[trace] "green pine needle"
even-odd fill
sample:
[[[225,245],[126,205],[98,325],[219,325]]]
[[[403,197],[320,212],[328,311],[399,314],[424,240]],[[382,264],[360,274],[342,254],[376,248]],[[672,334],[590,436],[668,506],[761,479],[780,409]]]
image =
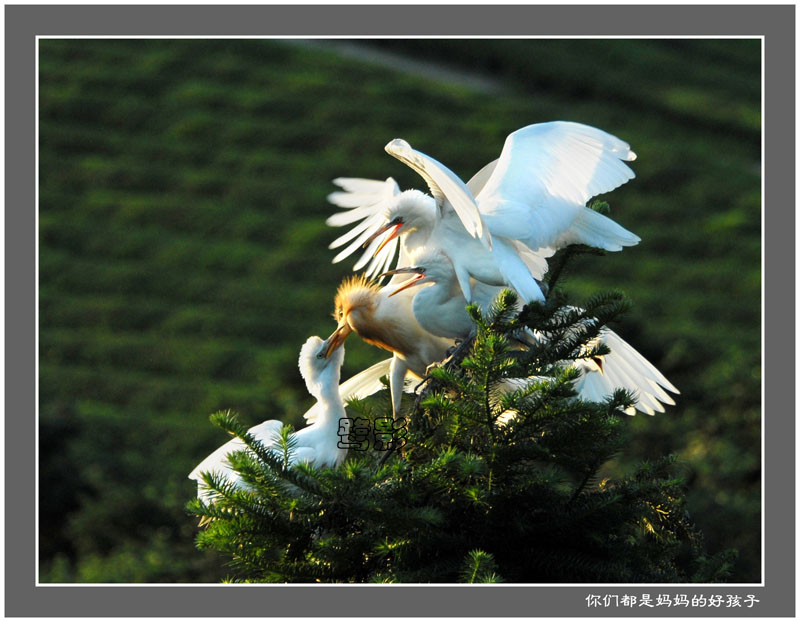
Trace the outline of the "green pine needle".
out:
[[[274,447],[267,448],[250,436],[230,410],[213,414],[212,422],[245,442],[246,450],[231,453],[228,460],[241,479],[235,486],[218,474],[205,474],[203,482],[212,493],[211,502],[191,501],[186,510],[203,520],[196,546],[229,554],[234,581],[251,582],[555,582],[689,582],[695,579],[724,580],[734,565],[734,552],[705,553],[702,537],[687,515],[681,465],[673,456],[642,463],[633,473],[609,476],[613,459],[626,448],[630,418],[623,413],[635,397],[621,388],[597,403],[579,399],[574,386],[582,373],[569,362],[608,355],[608,347],[592,342],[609,322],[616,320],[631,305],[621,292],[600,293],[578,307],[559,292],[519,310],[517,297],[504,290],[484,315],[475,305],[467,308],[476,325],[474,340],[465,345],[465,356],[431,368],[423,391],[410,411],[404,446],[385,461],[383,451],[352,452],[337,469],[290,465],[295,443],[289,427],[283,427]],[[390,399],[386,392],[349,402],[347,409],[373,424],[377,418],[391,416]]]

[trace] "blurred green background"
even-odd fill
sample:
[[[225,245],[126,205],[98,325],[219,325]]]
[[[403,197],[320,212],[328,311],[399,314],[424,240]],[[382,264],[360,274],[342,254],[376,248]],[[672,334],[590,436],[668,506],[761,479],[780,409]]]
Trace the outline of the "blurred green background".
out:
[[[684,460],[690,488],[689,507],[712,552],[735,546],[741,553],[732,582],[758,582],[760,578],[761,349],[760,40],[396,40],[289,42],[262,40],[42,40],[40,44],[40,316],[40,580],[44,582],[216,582],[229,574],[223,558],[194,550],[195,523],[183,510],[196,489],[185,475],[226,437],[207,420],[216,409],[234,409],[248,426],[273,417],[297,424],[310,403],[295,362],[306,336],[330,334],[333,293],[353,262],[333,265],[327,245],[342,232],[323,223],[332,210],[325,200],[335,176],[395,177],[403,188],[425,186],[412,171],[383,152],[384,143],[397,136],[445,163],[465,179],[498,155],[506,134],[531,123],[559,119],[593,124],[628,141],[637,153],[636,179],[609,195],[613,218],[643,238],[639,246],[575,263],[566,280],[577,301],[601,289],[623,289],[636,305],[616,330],[658,366],[683,392],[666,414],[630,418],[631,445],[607,470],[617,472],[640,460],[675,452]],[[342,377],[348,377],[386,354],[351,339]]]

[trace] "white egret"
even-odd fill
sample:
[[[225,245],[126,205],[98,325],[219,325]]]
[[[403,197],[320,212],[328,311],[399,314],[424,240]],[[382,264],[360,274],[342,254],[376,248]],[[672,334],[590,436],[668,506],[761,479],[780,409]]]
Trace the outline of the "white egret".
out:
[[[442,360],[453,343],[451,340],[435,336],[424,330],[415,318],[411,306],[414,293],[402,294],[390,297],[394,286],[381,287],[363,276],[346,279],[340,286],[335,299],[335,316],[338,326],[328,339],[328,355],[334,352],[353,331],[366,342],[392,352],[393,356],[390,368],[390,389],[394,417],[399,412],[406,375],[409,371],[418,378],[424,377],[427,367],[433,362]]]
[[[417,321],[428,332],[439,337],[464,340],[473,335],[476,327],[466,311],[467,302],[458,283],[452,262],[445,252],[438,249],[423,249],[411,256],[413,265],[386,271],[385,275],[412,274],[415,275],[391,290],[389,296],[391,297],[421,285],[430,285],[412,293],[412,310]],[[475,281],[472,285],[473,301],[485,311],[503,288]]]
[[[536,280],[542,278],[547,269],[546,259],[555,251],[548,248],[534,252],[514,240],[496,237],[491,250],[487,249],[483,240],[469,236],[454,211],[446,211],[443,216],[434,199],[418,190],[400,191],[389,199],[372,205],[373,214],[365,217],[362,223],[333,242],[331,248],[337,247],[352,239],[351,243],[334,258],[334,262],[340,261],[366,243],[366,250],[353,269],[358,269],[369,262],[365,275],[373,276],[385,270],[391,263],[400,239],[397,265],[406,265],[408,257],[420,250],[430,248],[445,248],[462,260],[457,263],[459,282],[465,297],[472,299],[470,277],[485,283],[514,287],[526,300],[543,300],[543,296]],[[329,198],[341,205],[353,201],[349,193],[334,193]],[[335,181],[349,187],[372,180],[339,179]],[[338,216],[352,216],[347,211],[330,217],[327,224],[337,224],[346,220]],[[373,225],[362,229],[356,238],[354,233],[369,221]],[[394,182],[391,178],[385,182],[370,182],[391,186]],[[388,196],[388,192],[380,192],[381,196]]]
[[[615,189],[635,176],[625,162],[636,159],[628,144],[599,129],[576,123],[560,121],[530,125],[507,136],[500,158],[483,167],[466,185],[445,166],[398,138],[388,144],[385,150],[418,172],[428,184],[432,195],[401,193],[393,179],[382,182],[341,178],[336,182],[346,191],[332,194],[328,200],[342,207],[360,206],[351,211],[337,214],[328,219],[330,225],[342,225],[359,220],[363,222],[331,244],[332,248],[353,240],[333,261],[344,259],[365,241],[370,243],[357,266],[362,266],[375,254],[367,273],[376,274],[388,265],[397,245],[391,243],[397,236],[416,232],[416,239],[407,239],[406,256],[420,246],[444,249],[452,260],[458,282],[467,301],[472,299],[469,276],[488,284],[512,286],[525,301],[544,299],[535,279],[540,279],[547,267],[543,260],[560,247],[580,243],[616,252],[641,240],[612,220],[584,206],[591,197]]]
[[[390,358],[365,370],[339,386],[340,371],[344,356],[344,347],[339,348],[334,352],[329,352],[329,343],[313,335],[302,346],[299,358],[299,368],[310,394],[318,401],[304,416],[311,425],[291,434],[296,443],[291,456],[291,465],[306,462],[316,466],[334,466],[343,460],[347,451],[336,446],[341,439],[338,433],[339,419],[345,417],[344,400],[369,395],[383,388],[380,378],[388,373]],[[220,447],[203,460],[187,477],[198,483],[198,497],[207,502],[213,501],[213,494],[206,489],[202,479],[202,472],[212,472],[221,474],[231,483],[240,485],[240,477],[228,463],[228,455],[236,451],[246,450],[247,446],[240,438],[234,438]],[[249,429],[249,433],[268,447],[274,447],[284,424],[278,420],[268,420]]]
[[[583,373],[575,384],[575,389],[582,398],[593,401],[599,401],[607,397],[618,388],[624,388],[635,396],[634,406],[627,409],[628,414],[634,414],[634,409],[652,415],[656,412],[665,412],[662,404],[675,405],[674,401],[664,389],[676,393],[680,393],[650,362],[612,330],[605,327],[585,346],[592,350],[602,343],[610,349],[609,353],[602,356],[574,360],[569,363]],[[424,251],[415,258],[415,266],[400,268],[389,272],[414,274],[414,276],[395,289],[391,295],[409,291],[416,286],[431,284],[416,293],[413,299],[412,308],[416,319],[425,330],[437,336],[465,340],[474,335],[475,326],[465,309],[467,303],[459,288],[452,263],[445,253],[438,249]],[[476,295],[473,301],[485,311],[501,289],[480,284],[472,290]],[[539,342],[545,337],[531,330],[530,336]]]

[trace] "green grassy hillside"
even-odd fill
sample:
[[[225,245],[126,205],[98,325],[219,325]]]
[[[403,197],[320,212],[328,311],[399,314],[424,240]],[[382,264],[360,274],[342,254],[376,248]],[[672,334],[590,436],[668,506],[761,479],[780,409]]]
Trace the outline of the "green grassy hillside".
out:
[[[328,244],[342,232],[325,226],[332,177],[395,177],[403,187],[423,187],[413,172],[383,152],[384,143],[399,135],[466,178],[498,154],[507,133],[530,123],[558,119],[586,122],[621,136],[637,151],[636,179],[608,196],[614,218],[644,239],[636,248],[575,263],[566,281],[578,299],[605,288],[623,289],[636,305],[618,331],[659,367],[682,391],[678,404],[663,415],[631,418],[632,446],[609,470],[621,469],[631,462],[676,451],[687,464],[691,510],[712,552],[731,546],[741,551],[733,581],[760,580],[760,222],[760,49],[758,41],[423,40],[372,42],[388,50],[491,75],[503,88],[490,93],[342,57],[331,49],[257,40],[41,40],[40,45],[40,555],[43,581],[215,582],[227,574],[221,561],[194,550],[196,527],[182,509],[194,490],[185,474],[225,437],[207,421],[215,409],[236,409],[247,425],[277,417],[297,424],[310,402],[295,364],[300,345],[309,334],[330,334],[333,293],[352,264],[332,264]],[[343,374],[345,378],[386,355],[351,338]]]

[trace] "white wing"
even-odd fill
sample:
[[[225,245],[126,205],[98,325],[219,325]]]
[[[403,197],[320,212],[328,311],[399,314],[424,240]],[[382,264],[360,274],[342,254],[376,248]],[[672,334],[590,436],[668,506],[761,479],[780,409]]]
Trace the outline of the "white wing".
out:
[[[518,241],[509,239],[508,241],[525,264],[534,278],[541,281],[548,270],[547,258],[551,257],[555,252],[555,248],[545,247],[534,251]]]
[[[344,402],[356,398],[364,398],[384,388],[381,378],[388,375],[392,358],[388,358],[366,369],[347,380],[339,386],[339,394]],[[318,412],[318,405],[314,404],[303,416],[309,424],[317,420]]]
[[[508,241],[512,246],[518,255],[520,256],[534,278],[541,280],[548,269],[547,258],[551,257],[556,251],[556,248],[544,247],[539,249],[533,250],[516,240],[510,239]],[[473,196],[478,196],[490,178],[500,159],[496,159],[486,165],[477,172],[466,184]]]
[[[239,476],[233,470],[228,460],[228,455],[236,451],[245,450],[247,447],[243,441],[237,437],[232,439],[218,448],[197,465],[187,477],[198,482],[198,497],[208,503],[211,499],[211,494],[205,487],[201,476],[203,472],[223,474],[230,483],[235,483],[239,482]],[[263,443],[269,445],[277,438],[283,426],[282,422],[278,420],[268,420],[249,429],[248,432]]]
[[[466,184],[473,196],[477,196],[485,185],[496,167],[499,160],[496,159],[486,165],[475,174]]]
[[[664,377],[662,373],[629,344],[613,331],[606,329],[602,329],[597,339],[609,347],[610,353],[603,356],[599,366],[592,361],[575,361],[576,366],[583,370],[583,374],[576,384],[576,389],[582,398],[594,401],[600,401],[608,397],[619,387],[632,392],[636,399],[634,405],[625,411],[632,416],[636,409],[652,416],[656,412],[665,412],[662,404],[675,405],[674,401],[664,389],[679,394],[678,389]]]
[[[469,235],[479,239],[487,248],[491,248],[491,238],[488,230],[484,225],[473,194],[460,178],[448,168],[436,160],[425,154],[414,149],[405,140],[397,138],[391,141],[386,145],[385,150],[390,154],[416,171],[427,183],[433,196],[442,210],[452,207],[460,219]]]
[[[383,181],[355,178],[339,178],[332,180],[343,190],[332,193],[327,197],[329,202],[345,210],[332,215],[325,222],[331,226],[344,226],[361,221],[329,245],[331,249],[350,244],[337,254],[332,261],[337,263],[355,252],[385,224],[385,213],[392,199],[401,191],[395,180],[390,177]],[[374,252],[389,232],[372,240],[354,266],[353,270],[359,270],[369,263],[366,272],[367,277],[375,276],[389,269],[398,247],[398,238],[393,239],[373,258]]]
[[[533,249],[564,242],[566,232],[586,208],[585,204],[592,196],[611,191],[636,176],[625,163],[636,158],[627,143],[599,129],[578,123],[558,121],[531,125],[514,132],[507,137],[500,158],[475,199],[492,234],[522,240]],[[575,234],[581,242],[584,235],[602,248],[604,235],[614,237],[607,250],[619,250],[620,246],[635,244],[640,239],[605,216],[580,223],[581,229],[592,229],[591,233],[580,231]]]
[[[524,256],[510,243],[514,241],[497,237],[491,253],[498,268],[503,276],[521,298],[523,303],[534,301],[544,302],[545,298],[539,286],[534,279],[537,278],[541,279],[547,268],[546,262],[533,252],[528,252]]]
[[[589,401],[601,402],[613,394],[616,389],[621,388],[631,392],[637,401],[624,412],[630,415],[635,415],[636,409],[651,416],[658,412],[664,412],[663,404],[674,405],[674,401],[664,388],[676,394],[681,393],[657,369],[629,344],[611,330],[603,329],[591,345],[597,345],[598,340],[604,342],[610,349],[609,354],[602,356],[601,366],[590,360],[576,360],[572,364],[583,372],[581,376],[576,382],[574,386],[580,398]],[[511,391],[526,387],[530,383],[548,379],[539,377],[532,377],[525,379],[506,379],[501,384],[502,390]],[[516,412],[510,411],[502,416],[501,424],[515,416]],[[535,339],[540,340],[541,335],[531,334]]]

